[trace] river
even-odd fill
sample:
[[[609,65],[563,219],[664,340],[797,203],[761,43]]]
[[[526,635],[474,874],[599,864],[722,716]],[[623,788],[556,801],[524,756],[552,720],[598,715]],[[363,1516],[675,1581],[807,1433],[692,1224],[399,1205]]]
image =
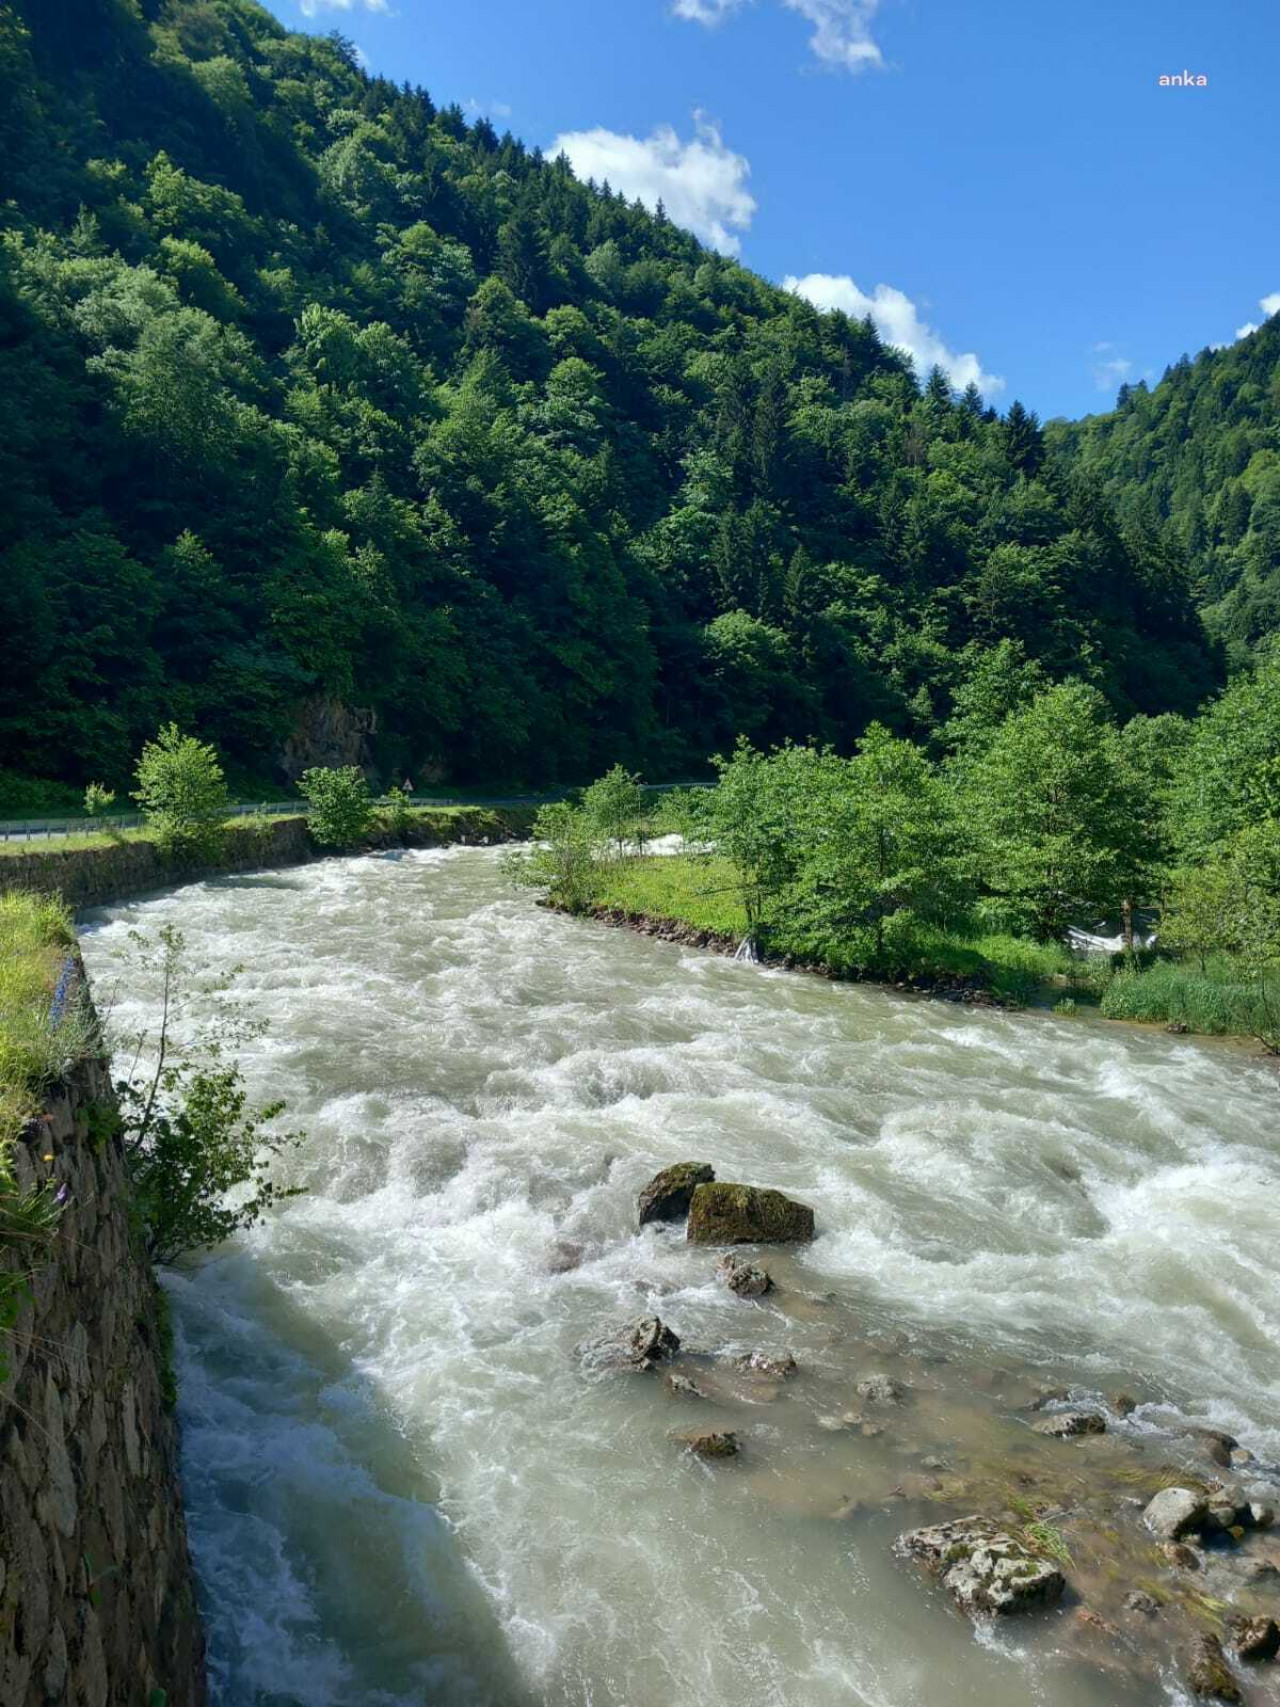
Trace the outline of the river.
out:
[[[96,995],[125,1029],[155,1018],[156,989],[127,965],[130,932],[176,923],[209,971],[245,965],[238,989],[271,1028],[243,1054],[251,1086],[310,1132],[288,1175],[307,1191],[223,1251],[166,1277],[176,1322],[185,1489],[219,1707],[837,1707],[1085,1707],[1182,1699],[1159,1644],[1134,1635],[1118,1668],[1069,1608],[979,1636],[892,1549],[902,1529],[950,1515],[920,1459],[960,1479],[959,1509],[1025,1468],[1107,1482],[1181,1416],[1231,1430],[1263,1460],[1280,1458],[1280,1158],[1275,1070],[1241,1052],[1095,1022],[992,1012],[763,969],[548,913],[505,885],[496,851],[459,849],[321,862],[295,871],[219,879],[92,916],[82,940]],[[816,1207],[819,1236],[810,1248],[768,1257],[780,1290],[758,1302],[733,1298],[677,1228],[635,1230],[635,1192],[655,1170],[681,1158],[711,1161],[720,1177],[777,1186]],[[695,1349],[794,1353],[798,1376],[765,1383],[704,1359],[705,1400],[673,1397],[657,1375],[590,1378],[573,1355],[584,1336],[655,1311]],[[1045,1442],[1027,1427],[1037,1382],[1137,1397],[1139,1409],[1097,1441]],[[910,1401],[866,1427],[834,1427],[868,1371],[903,1381]],[[742,1456],[715,1466],[680,1452],[669,1431],[708,1419],[741,1433]]]

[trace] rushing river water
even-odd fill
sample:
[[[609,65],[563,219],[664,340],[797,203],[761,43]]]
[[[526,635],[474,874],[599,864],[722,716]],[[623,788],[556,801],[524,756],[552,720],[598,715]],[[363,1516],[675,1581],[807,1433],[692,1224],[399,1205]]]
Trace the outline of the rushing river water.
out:
[[[83,943],[100,1003],[119,987],[118,1024],[152,1018],[156,992],[123,968],[130,930],[178,924],[204,967],[246,966],[239,988],[271,1028],[244,1056],[255,1093],[283,1097],[310,1140],[289,1168],[306,1190],[250,1236],[168,1281],[178,1330],[185,1487],[220,1707],[588,1707],[1025,1707],[1180,1700],[1166,1665],[1108,1671],[1067,1609],[980,1639],[891,1547],[904,1527],[940,1518],[918,1466],[929,1453],[979,1487],[1040,1454],[1100,1477],[1174,1409],[1236,1433],[1262,1458],[1280,1458],[1280,1159],[1276,1073],[1239,1052],[1085,1022],[964,1008],[752,967],[547,913],[506,888],[493,852],[455,850],[325,862],[292,872],[217,880],[96,916]],[[767,1258],[781,1289],[759,1302],[734,1299],[677,1228],[635,1231],[635,1191],[659,1167],[684,1158],[711,1161],[720,1177],[778,1186],[816,1207],[820,1236],[810,1248]],[[656,1375],[588,1378],[573,1355],[585,1335],[654,1310],[694,1348],[794,1352],[801,1374],[783,1384],[753,1381],[706,1361],[704,1401],[674,1398]],[[1026,1426],[1036,1379],[1137,1396],[1139,1412],[1099,1441],[1045,1442]],[[911,1400],[873,1430],[830,1428],[869,1370],[906,1381]],[[741,1458],[709,1466],[679,1451],[668,1432],[705,1420],[740,1431]]]

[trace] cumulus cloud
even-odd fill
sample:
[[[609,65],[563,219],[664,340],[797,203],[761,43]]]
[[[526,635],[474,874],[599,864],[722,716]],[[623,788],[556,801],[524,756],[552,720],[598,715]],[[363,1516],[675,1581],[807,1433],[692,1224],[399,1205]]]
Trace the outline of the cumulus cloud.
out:
[[[299,0],[300,9],[304,16],[315,17],[327,11],[349,12],[355,10],[363,10],[373,13],[387,13],[389,9],[388,0]]]
[[[908,354],[922,380],[936,364],[946,373],[954,386],[963,388],[972,382],[987,396],[1003,390],[1004,380],[983,370],[978,356],[971,352],[956,355],[922,318],[915,303],[900,290],[881,283],[871,295],[862,292],[850,276],[813,273],[803,277],[787,276],[783,288],[801,296],[823,310],[839,309],[858,319],[870,315],[883,339]]]
[[[1092,352],[1092,375],[1096,389],[1102,392],[1110,392],[1126,381],[1133,368],[1132,360],[1115,353],[1118,347],[1114,344],[1106,341],[1094,344]]]
[[[741,8],[746,0],[672,0],[671,11],[676,17],[712,26],[721,22]]]
[[[882,0],[781,0],[784,8],[799,15],[811,25],[810,47],[818,60],[829,67],[856,72],[883,65],[883,55],[870,33]],[[671,0],[671,10],[676,17],[714,27],[742,9],[750,0]]]
[[[602,182],[653,209],[661,199],[669,216],[723,253],[736,256],[741,248],[739,233],[749,229],[757,204],[745,185],[750,172],[749,161],[726,147],[718,125],[699,111],[694,114],[695,135],[685,142],[670,125],[661,125],[644,139],[601,128],[563,133],[552,143],[551,154],[566,153],[578,177]]]
[[[1258,300],[1264,320],[1280,312],[1280,292],[1273,292]],[[1235,336],[1236,342],[1259,330],[1261,323],[1249,321],[1236,329]],[[1218,349],[1224,346],[1213,346]]]
[[[856,72],[884,65],[881,51],[869,32],[881,0],[783,0],[787,9],[798,13],[814,26],[809,47],[820,61],[830,66]]]

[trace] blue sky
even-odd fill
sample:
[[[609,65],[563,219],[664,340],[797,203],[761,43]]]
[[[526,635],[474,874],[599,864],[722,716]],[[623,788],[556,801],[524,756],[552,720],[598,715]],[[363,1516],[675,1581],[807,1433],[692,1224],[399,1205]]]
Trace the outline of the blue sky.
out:
[[[1280,4],[1269,0],[804,0],[268,0],[290,27],[342,30],[379,73],[424,84],[440,103],[455,99],[546,150],[562,140],[578,168],[650,200],[662,192],[671,213],[776,282],[792,281],[819,303],[867,311],[923,365],[940,358],[959,383],[976,375],[998,407],[1018,396],[1046,417],[1109,408],[1120,379],[1158,378],[1166,364],[1280,310],[1276,113],[1280,110]],[[1185,71],[1208,78],[1207,86],[1160,87],[1159,77]]]

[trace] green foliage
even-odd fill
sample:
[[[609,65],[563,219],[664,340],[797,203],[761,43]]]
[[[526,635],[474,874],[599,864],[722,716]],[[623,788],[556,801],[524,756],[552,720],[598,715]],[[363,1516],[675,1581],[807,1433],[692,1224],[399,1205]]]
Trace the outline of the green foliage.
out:
[[[1009,640],[1048,682],[1084,674],[1118,714],[1192,711],[1219,673],[1160,517],[1119,526],[1094,489],[1061,478],[1034,417],[1016,403],[1005,417],[914,372],[866,323],[816,311],[623,198],[416,90],[364,73],[341,41],[287,33],[249,0],[177,0],[89,6],[80,31],[44,0],[13,0],[0,68],[0,168],[6,209],[0,255],[0,634],[0,766],[74,783],[126,787],[131,756],[158,725],[201,729],[237,775],[272,776],[298,722],[336,703],[370,713],[380,765],[433,765],[455,782],[499,776],[547,785],[622,767],[662,776],[691,775],[709,750],[801,740],[848,754],[873,721],[910,739],[936,738],[983,650]],[[1248,538],[1268,548],[1268,464],[1231,476]]]
[[[1176,361],[1153,390],[1144,383],[1122,387],[1115,410],[1074,424],[1056,423],[1049,433],[1059,462],[1103,489],[1129,535],[1142,535],[1154,589],[1163,574],[1181,580],[1185,566],[1200,593],[1208,623],[1238,667],[1246,667],[1252,650],[1269,639],[1280,623],[1280,317],[1272,316],[1260,329],[1230,345]]]
[[[531,847],[512,851],[505,856],[504,867],[510,880],[521,886],[544,890],[555,904],[571,911],[580,911],[593,898],[600,861],[597,837],[584,811],[564,801],[541,806],[534,821]]]
[[[126,1158],[148,1253],[157,1263],[172,1263],[183,1255],[216,1246],[237,1231],[248,1228],[296,1190],[280,1184],[272,1171],[281,1156],[304,1142],[305,1133],[276,1131],[274,1124],[284,1107],[279,1101],[256,1109],[250,1104],[241,1069],[226,1053],[235,1044],[262,1032],[262,1023],[245,1019],[224,994],[237,973],[215,986],[200,989],[192,976],[183,935],[166,926],[153,944],[135,935],[136,976],[153,978],[158,985],[160,1019],[157,1032],[115,1040],[117,1058],[151,1058],[146,1074],[117,1083]],[[200,998],[217,995],[216,1019],[202,1026],[196,1013]]]
[[[414,820],[414,814],[408,794],[397,785],[388,790],[379,807],[377,815],[379,823],[386,832],[401,841],[406,839]]]
[[[298,785],[308,804],[307,822],[310,834],[319,845],[343,848],[359,845],[375,821],[375,810],[365,774],[356,766],[328,768],[313,768],[303,773]]]
[[[605,844],[615,856],[621,858],[630,850],[643,851],[647,807],[640,778],[617,765],[583,792],[581,805],[588,829],[593,838]]]
[[[28,1281],[57,1227],[62,1207],[53,1187],[22,1187],[15,1172],[13,1146],[26,1123],[37,1114],[41,1090],[70,1067],[89,1045],[89,1030],[83,1007],[68,981],[68,952],[73,940],[69,913],[59,901],[12,892],[0,895],[0,1382],[7,1373],[5,1346],[28,1292]]]
[[[39,1090],[67,1069],[85,1048],[88,1034],[81,1004],[72,997],[59,1006],[56,999],[73,939],[69,913],[61,901],[19,892],[0,893],[0,1147],[9,1143],[34,1111]]]
[[[96,782],[91,782],[86,786],[83,803],[85,815],[91,818],[96,818],[106,814],[114,803],[116,798],[115,792]]]
[[[218,846],[228,803],[228,791],[215,748],[183,733],[172,722],[144,746],[136,768],[137,789],[133,793],[146,818],[148,832],[167,856],[187,860],[210,856]]]
[[[1073,921],[1117,911],[1130,890],[1137,858],[1133,812],[1126,795],[1115,730],[1107,718],[1105,702],[1096,690],[1074,681],[1046,690],[1007,717],[964,779],[965,813],[973,828],[980,881],[988,892],[1000,898],[1019,922],[1045,940],[1059,938]]]

